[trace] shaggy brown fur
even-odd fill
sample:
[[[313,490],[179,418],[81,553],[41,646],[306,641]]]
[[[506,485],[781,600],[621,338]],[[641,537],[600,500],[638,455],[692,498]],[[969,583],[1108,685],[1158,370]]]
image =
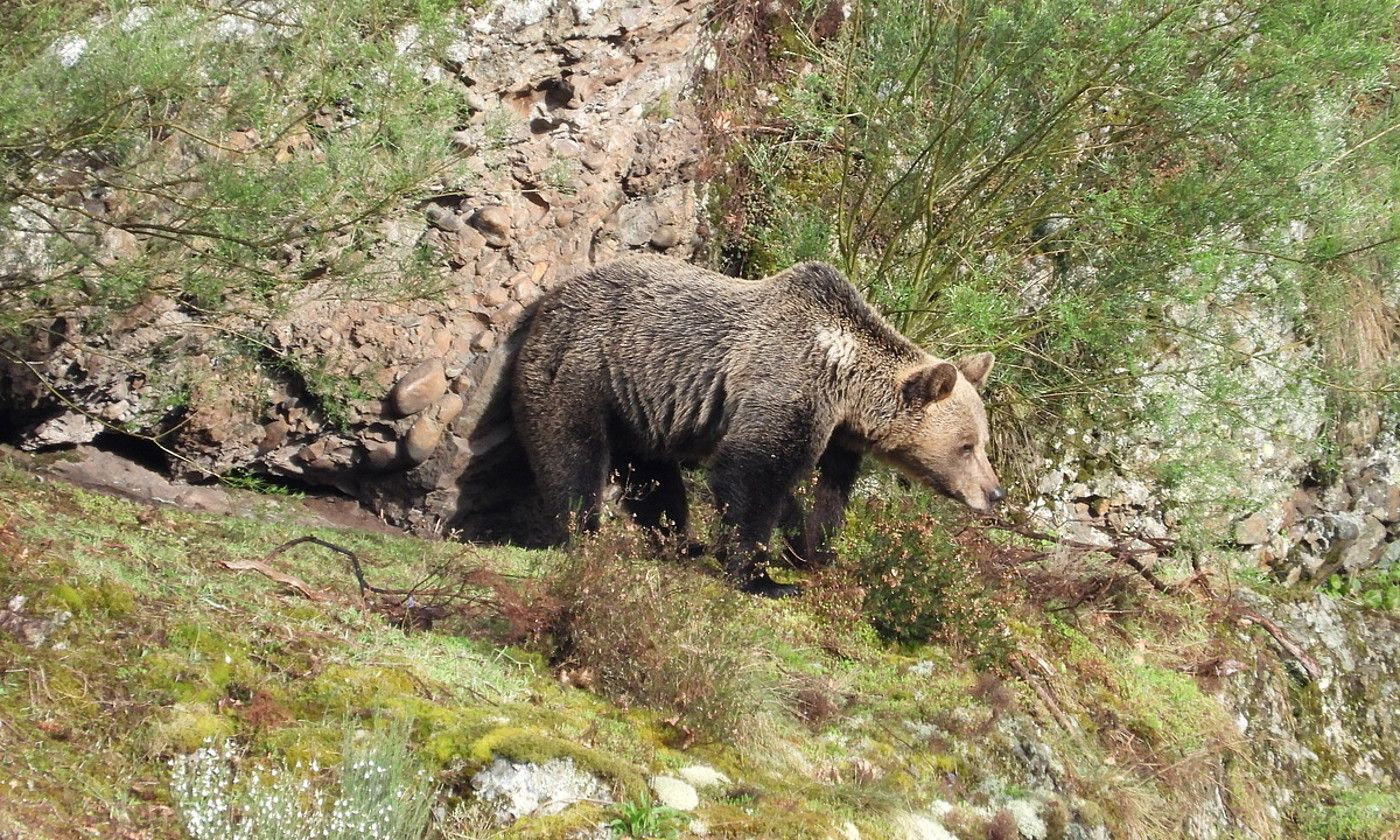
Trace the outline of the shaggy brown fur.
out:
[[[803,555],[820,554],[826,535],[838,526],[864,452],[977,509],[985,509],[1005,495],[986,456],[987,425],[978,391],[991,368],[992,356],[984,353],[953,364],[934,358],[897,333],[833,267],[809,262],[759,282],[729,278],[673,259],[637,255],[593,268],[564,281],[539,302],[518,354],[513,384],[515,421],[559,541],[571,527],[595,528],[609,471],[618,470],[628,488],[624,498],[639,523],[685,533],[688,517],[679,464],[707,460],[711,485],[728,531],[720,550],[735,581],[755,591],[776,591],[763,571],[765,546],[791,506],[795,485],[815,469],[820,470],[811,518],[799,529]]]

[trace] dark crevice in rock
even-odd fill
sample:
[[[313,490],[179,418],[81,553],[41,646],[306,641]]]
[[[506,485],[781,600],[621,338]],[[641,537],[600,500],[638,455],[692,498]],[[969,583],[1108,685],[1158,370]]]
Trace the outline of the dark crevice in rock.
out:
[[[96,449],[114,454],[148,469],[166,475],[171,467],[169,454],[158,444],[151,440],[130,435],[112,429],[99,433],[90,444]]]

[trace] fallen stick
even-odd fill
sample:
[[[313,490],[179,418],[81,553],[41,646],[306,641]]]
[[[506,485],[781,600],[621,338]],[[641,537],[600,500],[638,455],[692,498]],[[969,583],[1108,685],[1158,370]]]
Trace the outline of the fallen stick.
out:
[[[1255,612],[1250,611],[1240,614],[1239,621],[1246,624],[1253,623],[1263,628],[1272,635],[1279,645],[1293,657],[1308,675],[1312,682],[1318,680],[1322,675],[1322,670],[1317,660],[1310,655],[1277,624],[1271,620]]]
[[[1020,662],[1017,657],[1011,657],[1010,662],[1013,669],[1024,683],[1030,686],[1039,698],[1057,724],[1066,732],[1079,732],[1079,725],[1064,712],[1047,686],[1041,685],[1026,666]]]
[[[275,548],[264,558],[263,563],[267,563],[285,551],[300,544],[309,543],[319,545],[341,554],[347,557],[353,574],[356,578],[362,597],[366,591],[378,594],[412,594],[407,592],[377,588],[367,582],[359,559],[355,553],[341,546],[313,536],[304,536],[289,541]]]
[[[314,589],[297,577],[276,570],[263,561],[253,560],[220,560],[220,565],[227,569],[235,571],[244,571],[249,570],[258,572],[268,578],[284,585],[306,598],[313,601],[324,602],[335,600],[333,596]]]

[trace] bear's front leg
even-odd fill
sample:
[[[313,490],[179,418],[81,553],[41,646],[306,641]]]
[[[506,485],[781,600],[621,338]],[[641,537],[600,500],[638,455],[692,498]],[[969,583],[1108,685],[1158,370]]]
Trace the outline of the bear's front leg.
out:
[[[835,558],[829,542],[841,531],[844,524],[845,511],[864,456],[861,452],[833,442],[828,445],[818,463],[819,473],[811,509],[804,521],[803,540],[805,551],[804,559],[811,565],[826,565]]]
[[[779,521],[786,545],[785,556],[795,568],[806,569],[828,565],[836,557],[829,544],[843,527],[846,508],[863,459],[863,452],[831,441],[816,464],[816,479],[810,494],[810,505],[805,509],[795,494],[789,495]]]
[[[792,410],[768,413],[764,421],[746,429],[740,423],[722,443],[713,458],[710,473],[711,487],[721,515],[722,531],[716,552],[729,578],[744,591],[776,598],[799,593],[799,587],[775,583],[768,574],[770,540],[797,482],[813,468],[818,457],[809,412]]]

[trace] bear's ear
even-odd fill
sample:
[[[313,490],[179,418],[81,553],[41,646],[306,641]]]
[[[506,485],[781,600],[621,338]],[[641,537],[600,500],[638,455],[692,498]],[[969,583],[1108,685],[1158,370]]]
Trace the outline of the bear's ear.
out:
[[[994,363],[994,355],[990,352],[984,352],[965,357],[956,363],[958,369],[974,388],[980,391],[986,382]]]
[[[902,394],[906,403],[914,407],[918,407],[941,400],[949,395],[956,383],[958,370],[949,362],[939,362],[932,365],[916,369],[906,377],[901,387]]]

